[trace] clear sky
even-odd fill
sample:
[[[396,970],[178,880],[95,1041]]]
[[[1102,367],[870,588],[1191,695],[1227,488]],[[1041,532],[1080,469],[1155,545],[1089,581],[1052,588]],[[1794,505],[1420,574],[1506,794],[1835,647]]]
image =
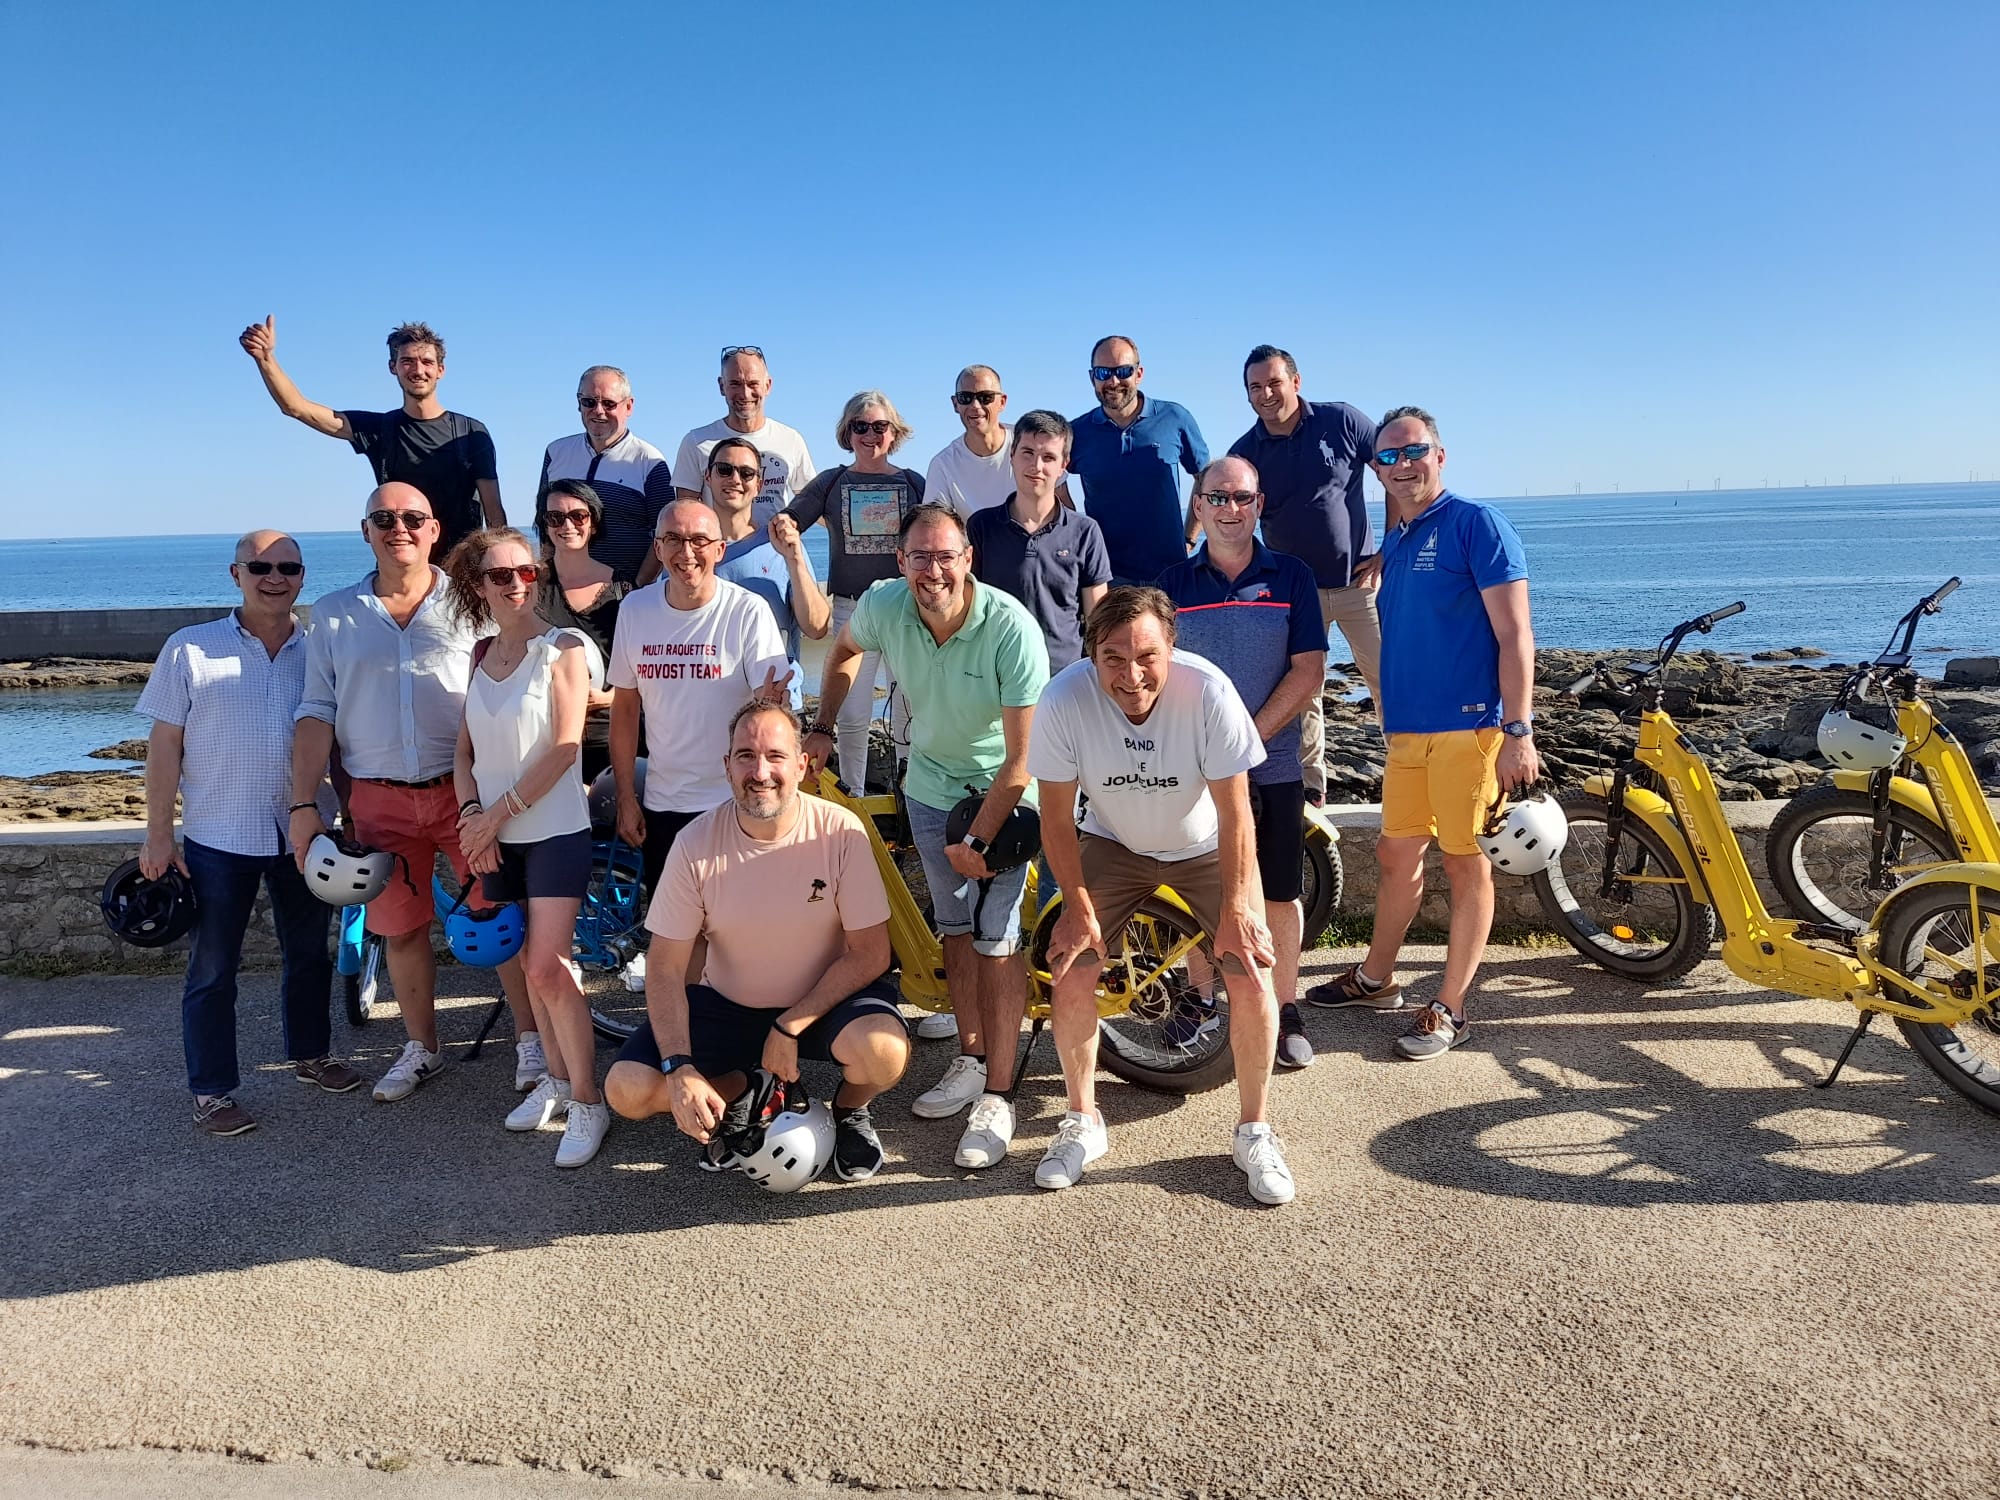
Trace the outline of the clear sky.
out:
[[[2000,474],[2000,111],[1993,102],[2000,5],[1871,4],[936,5],[91,4],[0,3],[9,90],[0,165],[0,416],[11,464],[0,536],[344,528],[369,485],[364,460],[275,412],[235,334],[275,312],[281,360],[308,396],[339,408],[395,405],[382,336],[403,318],[429,320],[449,341],[444,400],[491,427],[509,507],[525,511],[545,443],[576,428],[574,378],[590,362],[622,364],[635,382],[634,429],[664,449],[722,410],[713,382],[719,346],[753,341],[772,352],[771,414],[802,429],[823,464],[843,398],[884,387],[919,431],[903,455],[915,468],[959,430],[945,399],[959,365],[995,364],[1019,410],[1087,408],[1090,342],[1114,330],[1139,340],[1150,392],[1189,405],[1218,452],[1248,425],[1240,360],[1263,339],[1295,351],[1312,398],[1427,405],[1441,421],[1457,488],[1478,495],[1968,477]]]

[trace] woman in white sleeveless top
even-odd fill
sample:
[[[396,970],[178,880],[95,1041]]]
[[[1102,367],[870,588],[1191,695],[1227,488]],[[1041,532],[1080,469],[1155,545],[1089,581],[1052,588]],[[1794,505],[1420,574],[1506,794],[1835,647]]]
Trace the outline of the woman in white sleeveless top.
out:
[[[574,632],[554,630],[536,608],[542,564],[527,537],[508,527],[475,532],[454,549],[448,564],[452,596],[476,629],[496,628],[475,650],[455,764],[461,847],[489,902],[520,902],[527,913],[523,969],[546,1064],[546,1073],[505,1122],[508,1129],[533,1132],[560,1115],[566,1122],[555,1165],[576,1168],[593,1159],[610,1120],[594,1074],[595,1043],[586,1001],[569,962],[574,925],[590,877],[592,854],[587,800],[579,772],[579,751],[591,684],[585,644]]]

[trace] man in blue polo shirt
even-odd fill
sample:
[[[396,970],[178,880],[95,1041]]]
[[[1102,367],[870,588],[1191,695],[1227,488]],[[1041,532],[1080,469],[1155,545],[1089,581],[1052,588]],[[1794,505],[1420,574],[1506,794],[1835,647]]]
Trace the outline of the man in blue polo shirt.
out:
[[[1248,772],[1265,917],[1275,951],[1273,986],[1281,1008],[1276,1062],[1285,1068],[1303,1068],[1314,1059],[1297,1004],[1302,925],[1300,904],[1305,794],[1299,756],[1300,714],[1306,703],[1316,701],[1324,681],[1327,641],[1313,575],[1303,562],[1259,543],[1256,533],[1264,504],[1256,469],[1233,455],[1207,464],[1196,481],[1192,512],[1207,538],[1198,553],[1163,572],[1158,585],[1176,604],[1177,645],[1221,667],[1251,711],[1267,757]]]
[[[1191,514],[1184,522],[1176,467],[1195,476],[1208,461],[1208,450],[1193,417],[1179,404],[1145,397],[1140,388],[1144,373],[1135,344],[1125,336],[1108,336],[1094,345],[1089,373],[1099,406],[1075,420],[1070,469],[1084,482],[1086,510],[1102,529],[1110,556],[1114,584],[1149,584],[1171,565],[1185,558],[1194,529]]]
[[[1377,557],[1363,490],[1368,458],[1374,449],[1376,424],[1356,407],[1344,402],[1313,403],[1302,400],[1299,372],[1291,353],[1266,343],[1250,350],[1243,372],[1246,395],[1259,420],[1231,446],[1229,452],[1253,463],[1265,491],[1263,531],[1269,546],[1305,561],[1315,576],[1323,623],[1339,626],[1380,714],[1380,630],[1376,611]],[[1302,750],[1306,791],[1314,802],[1324,801],[1323,716],[1317,695],[1303,716]]]
[[[1446,454],[1434,419],[1420,407],[1390,410],[1380,425],[1372,464],[1386,491],[1388,530],[1381,548],[1382,712],[1388,750],[1377,853],[1381,874],[1372,943],[1364,960],[1309,996],[1315,1005],[1397,1009],[1403,1003],[1393,975],[1402,940],[1424,897],[1424,854],[1433,838],[1440,846],[1451,895],[1447,961],[1440,990],[1396,1047],[1410,1061],[1442,1056],[1466,1037],[1465,1003],[1491,926],[1494,903],[1492,868],[1475,841],[1497,798],[1536,781],[1541,770],[1532,737],[1533,641],[1524,550],[1515,528],[1495,509],[1448,492],[1441,479]]]

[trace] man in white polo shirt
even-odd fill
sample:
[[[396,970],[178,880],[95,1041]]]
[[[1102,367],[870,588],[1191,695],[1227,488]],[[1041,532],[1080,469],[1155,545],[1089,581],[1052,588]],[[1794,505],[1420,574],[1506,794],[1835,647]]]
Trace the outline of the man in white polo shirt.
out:
[[[925,474],[924,499],[953,506],[964,516],[1005,503],[1017,487],[1009,460],[1009,427],[1000,420],[1008,402],[998,375],[989,365],[972,364],[959,373],[951,401],[964,430],[933,457]]]
[[[684,435],[673,463],[672,479],[680,499],[700,499],[709,455],[716,443],[733,434],[750,438],[763,457],[764,485],[752,508],[752,524],[764,527],[817,473],[801,433],[765,415],[764,404],[773,385],[764,351],[753,344],[723,348],[718,385],[728,407],[725,417]]]
[[[1279,1018],[1270,976],[1276,953],[1263,914],[1246,773],[1266,758],[1255,722],[1227,676],[1200,656],[1175,650],[1175,609],[1156,587],[1113,588],[1089,617],[1084,658],[1052,678],[1034,717],[1028,760],[1044,808],[1073,808],[1080,790],[1087,796],[1080,833],[1068,818],[1050,816],[1043,824],[1044,851],[1065,900],[1047,955],[1054,985],[1052,1022],[1068,1095],[1068,1110],[1036,1173],[1039,1187],[1069,1188],[1109,1145],[1093,1096],[1099,1024],[1095,992],[1107,944],[1159,885],[1171,886],[1210,935],[1227,994],[1240,1109],[1231,1152],[1258,1202],[1291,1202],[1294,1183],[1265,1114]]]
[[[632,433],[627,426],[634,403],[626,373],[614,366],[594,365],[579,377],[577,399],[584,431],[548,444],[537,489],[538,502],[546,496],[551,480],[568,479],[590,484],[603,506],[603,518],[590,542],[590,555],[611,568],[617,581],[643,586],[659,573],[651,544],[658,514],[675,495],[670,466],[661,451]]]

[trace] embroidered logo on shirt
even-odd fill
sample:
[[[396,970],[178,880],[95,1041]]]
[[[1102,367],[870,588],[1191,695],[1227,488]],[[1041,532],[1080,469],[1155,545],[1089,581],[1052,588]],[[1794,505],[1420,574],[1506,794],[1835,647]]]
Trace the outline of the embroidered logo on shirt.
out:
[[[815,903],[824,900],[823,893],[826,887],[826,881],[818,879],[811,881],[811,893],[808,898],[808,903]]]
[[[1321,437],[1318,441],[1318,447],[1330,470],[1338,469],[1340,465],[1339,457],[1325,438]]]
[[[1434,528],[1427,536],[1419,548],[1412,564],[1412,571],[1432,571],[1436,570],[1437,554],[1437,533]]]

